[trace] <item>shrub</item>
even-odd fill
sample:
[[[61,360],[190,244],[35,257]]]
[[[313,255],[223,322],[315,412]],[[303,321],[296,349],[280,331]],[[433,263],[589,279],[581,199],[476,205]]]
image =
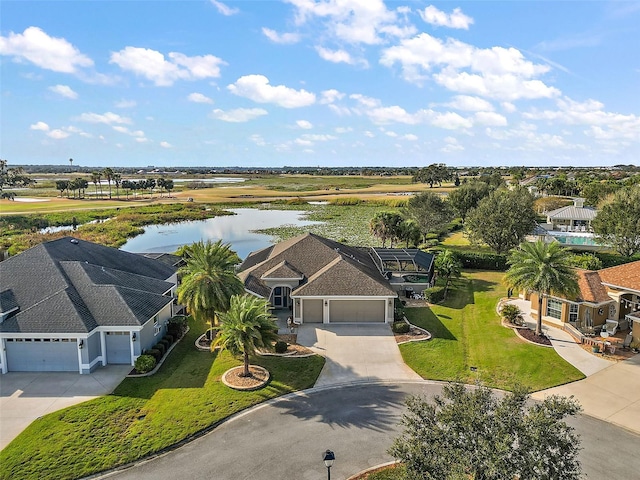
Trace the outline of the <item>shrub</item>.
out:
[[[602,269],[603,265],[602,261],[597,257],[592,254],[586,253],[584,254],[574,254],[570,255],[570,263],[574,266],[585,269],[590,270],[597,270]]]
[[[520,325],[523,323],[522,313],[517,305],[507,304],[502,307],[500,312],[501,316],[507,321],[513,324]]]
[[[174,336],[171,334],[166,334],[163,338],[163,340],[165,340],[171,345],[175,340]]]
[[[508,268],[506,255],[480,252],[467,252],[459,250],[456,250],[456,255],[462,264],[463,269],[474,269],[500,271],[506,271]]]
[[[286,352],[288,347],[288,346],[287,342],[281,341],[277,341],[275,344],[275,352],[281,354]]]
[[[444,300],[444,296],[445,288],[441,286],[435,286],[424,290],[424,296],[426,301],[430,303],[438,303]]]
[[[162,353],[158,350],[153,348],[143,351],[143,356],[146,355],[154,357],[154,358],[158,363],[162,357]]]
[[[405,313],[404,308],[400,307],[396,307],[395,309],[394,307],[394,319],[395,321],[399,321],[404,319]]]
[[[187,317],[181,315],[172,317],[169,321],[168,328],[168,332],[177,339],[181,337],[186,330],[187,326]]]
[[[164,343],[158,342],[152,348],[159,351],[161,356],[163,356],[166,351],[166,346]]]
[[[392,324],[392,331],[395,333],[408,333],[410,330],[410,326],[407,322],[403,321],[397,321]]]
[[[168,350],[171,344],[169,341],[163,338],[163,339],[158,342],[158,344],[163,344],[165,348],[165,353]]]
[[[142,373],[147,373],[155,368],[157,361],[155,357],[148,354],[144,354],[140,356],[135,360],[134,366],[137,372]]]

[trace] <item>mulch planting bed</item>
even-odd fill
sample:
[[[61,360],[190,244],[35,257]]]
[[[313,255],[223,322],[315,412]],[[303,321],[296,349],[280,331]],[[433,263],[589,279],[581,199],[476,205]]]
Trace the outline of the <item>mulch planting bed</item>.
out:
[[[397,343],[401,343],[409,341],[427,340],[431,338],[431,334],[427,331],[411,324],[409,333],[394,333],[394,336]]]
[[[251,376],[247,377],[241,376],[244,372],[244,367],[242,366],[236,367],[229,370],[223,375],[223,383],[234,389],[241,390],[254,390],[262,387],[268,383],[270,376],[269,372],[260,366],[250,365],[249,370]]]
[[[550,340],[546,336],[542,335],[536,335],[535,331],[525,328],[521,328],[517,330],[517,333],[528,341],[542,345],[551,346],[552,344]]]

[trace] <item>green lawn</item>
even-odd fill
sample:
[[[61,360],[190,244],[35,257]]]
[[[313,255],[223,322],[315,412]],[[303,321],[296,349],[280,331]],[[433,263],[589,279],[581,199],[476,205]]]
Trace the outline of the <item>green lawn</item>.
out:
[[[517,383],[526,385],[532,392],[584,378],[583,374],[564,360],[552,349],[530,344],[518,338],[512,330],[501,326],[496,310],[498,299],[506,295],[506,288],[501,284],[502,272],[475,271],[466,273],[456,284],[445,303],[428,308],[407,308],[406,313],[409,321],[430,331],[434,337],[431,341],[403,344],[400,348],[405,362],[424,378],[448,381],[459,380],[470,384],[478,379],[488,386],[509,390]],[[471,366],[477,367],[477,373],[470,370]]]
[[[47,415],[34,422],[0,453],[0,479],[68,479],[81,477],[132,461],[167,447],[198,432],[243,409],[288,392],[311,387],[322,369],[324,358],[317,356],[302,358],[259,357],[251,360],[269,369],[273,378],[267,387],[253,392],[240,392],[229,389],[220,382],[221,375],[228,369],[242,363],[225,352],[217,354],[197,351],[194,346],[195,339],[204,329],[204,325],[192,325],[190,332],[175,349],[157,374],[150,377],[125,379],[112,394]]]

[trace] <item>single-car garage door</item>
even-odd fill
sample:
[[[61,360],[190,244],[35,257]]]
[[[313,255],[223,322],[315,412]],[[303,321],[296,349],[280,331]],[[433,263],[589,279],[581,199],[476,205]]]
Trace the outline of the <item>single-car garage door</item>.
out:
[[[6,345],[7,367],[8,371],[73,371],[78,372],[79,368],[78,351],[77,343],[75,339],[7,339],[5,345]]]
[[[322,299],[303,299],[303,323],[323,323],[323,303]]]
[[[385,310],[386,300],[330,300],[329,304],[330,314],[330,323],[345,322],[385,322]]]
[[[130,332],[106,332],[106,339],[107,361],[108,364],[130,364],[131,362]]]

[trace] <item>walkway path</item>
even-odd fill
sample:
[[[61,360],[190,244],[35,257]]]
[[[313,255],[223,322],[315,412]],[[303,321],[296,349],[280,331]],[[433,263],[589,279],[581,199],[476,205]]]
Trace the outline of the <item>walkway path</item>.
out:
[[[299,326],[297,339],[298,343],[307,347],[326,358],[326,363],[315,385],[319,387],[354,382],[421,380],[421,377],[404,363],[390,326],[386,324],[375,324],[359,325],[355,324],[335,325],[318,325],[308,324]]]
[[[586,351],[578,344],[574,340],[569,334],[562,330],[551,326],[543,325],[543,331],[550,339],[554,348],[559,355],[578,369],[586,376],[592,375],[614,364],[615,362],[598,357]],[[530,302],[520,299],[511,299],[507,303],[518,306],[523,313],[524,320],[530,328],[535,329],[537,321],[531,314]]]
[[[263,480],[322,480],[328,477],[321,458],[322,452],[329,448],[335,452],[336,460],[331,472],[334,479],[341,480],[367,468],[392,460],[387,451],[393,440],[401,430],[399,424],[407,395],[422,394],[429,397],[441,393],[441,383],[424,381],[413,383],[397,383],[346,385],[334,388],[314,389],[287,396],[257,407],[233,418],[208,434],[164,455],[103,477],[116,479],[155,480],[159,478],[187,478],[197,480],[247,480],[259,478]],[[632,479],[640,469],[640,437],[589,416],[581,416],[570,421],[582,438],[582,449],[579,455],[586,478]]]
[[[574,396],[581,404],[586,414],[622,427],[640,434],[640,355],[621,362],[610,361],[594,355],[586,351],[567,333],[557,328],[544,325],[543,330],[551,340],[557,353],[587,376],[584,380],[533,393],[532,398],[541,400],[550,395]],[[531,316],[529,302],[517,298],[508,302],[517,305],[521,310],[528,325],[535,328],[535,319]]]

